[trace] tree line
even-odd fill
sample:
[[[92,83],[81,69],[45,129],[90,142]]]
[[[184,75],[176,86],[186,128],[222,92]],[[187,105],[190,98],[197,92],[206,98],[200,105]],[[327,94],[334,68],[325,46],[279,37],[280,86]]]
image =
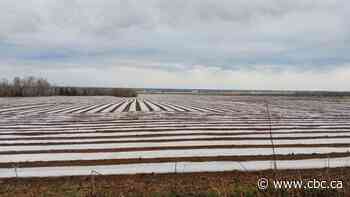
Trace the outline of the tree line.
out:
[[[33,77],[29,77],[22,78],[16,77],[11,81],[4,79],[0,80],[0,97],[23,97],[46,96],[107,96],[130,97],[136,97],[137,93],[135,90],[126,88],[100,88],[78,87],[72,87],[52,86],[46,79]]]

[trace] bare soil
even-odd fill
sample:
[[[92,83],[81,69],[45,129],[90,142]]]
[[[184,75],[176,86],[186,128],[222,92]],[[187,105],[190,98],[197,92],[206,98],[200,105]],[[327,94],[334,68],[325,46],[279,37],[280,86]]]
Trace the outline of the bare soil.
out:
[[[82,196],[86,197],[119,196],[240,196],[328,196],[350,196],[350,168],[334,168],[332,169],[327,169],[293,170],[273,171],[241,172],[237,171],[227,172],[200,173],[170,174],[143,174],[135,175],[101,176],[97,175],[89,176],[63,177],[51,178],[42,178],[0,179],[0,196],[5,197],[25,197],[58,196]],[[270,189],[262,191],[257,188],[257,183],[258,179],[264,177],[270,180],[310,180],[314,179],[321,180],[342,180],[344,189],[335,189],[323,190],[319,189],[307,190],[300,189],[286,190],[280,190]]]

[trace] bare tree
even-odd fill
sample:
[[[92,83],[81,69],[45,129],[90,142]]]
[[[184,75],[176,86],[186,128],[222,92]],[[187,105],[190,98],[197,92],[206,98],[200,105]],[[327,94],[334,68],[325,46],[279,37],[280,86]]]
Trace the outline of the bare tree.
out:
[[[107,96],[105,95],[113,96],[132,97],[136,97],[137,95],[136,91],[131,89],[119,88],[92,88],[70,87],[52,87],[46,79],[42,78],[36,78],[31,76],[25,78],[15,77],[11,84],[6,80],[2,80],[0,83],[0,96],[5,96],[10,97],[15,96],[19,97],[26,96],[50,96],[54,95],[73,96]]]

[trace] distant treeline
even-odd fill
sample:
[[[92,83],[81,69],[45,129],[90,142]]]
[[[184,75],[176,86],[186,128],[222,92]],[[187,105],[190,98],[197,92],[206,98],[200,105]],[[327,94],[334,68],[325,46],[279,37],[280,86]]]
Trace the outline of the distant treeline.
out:
[[[130,97],[136,97],[137,95],[136,91],[132,89],[124,88],[101,88],[79,87],[65,87],[53,86],[45,79],[41,78],[29,77],[23,78],[15,77],[12,81],[6,80],[8,79],[3,79],[0,83],[0,97],[22,97],[45,96],[107,96]]]
[[[203,89],[161,89],[150,88],[146,89],[137,89],[138,93],[159,94],[184,94],[207,95],[216,95],[239,96],[285,96],[306,97],[337,97],[350,96],[350,91],[300,91],[284,90],[280,91],[276,90],[225,90]]]

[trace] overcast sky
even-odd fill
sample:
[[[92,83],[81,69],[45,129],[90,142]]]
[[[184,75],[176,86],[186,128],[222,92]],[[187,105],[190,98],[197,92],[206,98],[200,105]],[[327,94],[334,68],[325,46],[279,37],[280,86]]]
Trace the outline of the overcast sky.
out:
[[[0,78],[8,78],[32,75],[46,78],[58,85],[176,88],[259,89],[304,90],[350,90],[350,1],[346,0],[163,0],[45,0],[0,0]]]

